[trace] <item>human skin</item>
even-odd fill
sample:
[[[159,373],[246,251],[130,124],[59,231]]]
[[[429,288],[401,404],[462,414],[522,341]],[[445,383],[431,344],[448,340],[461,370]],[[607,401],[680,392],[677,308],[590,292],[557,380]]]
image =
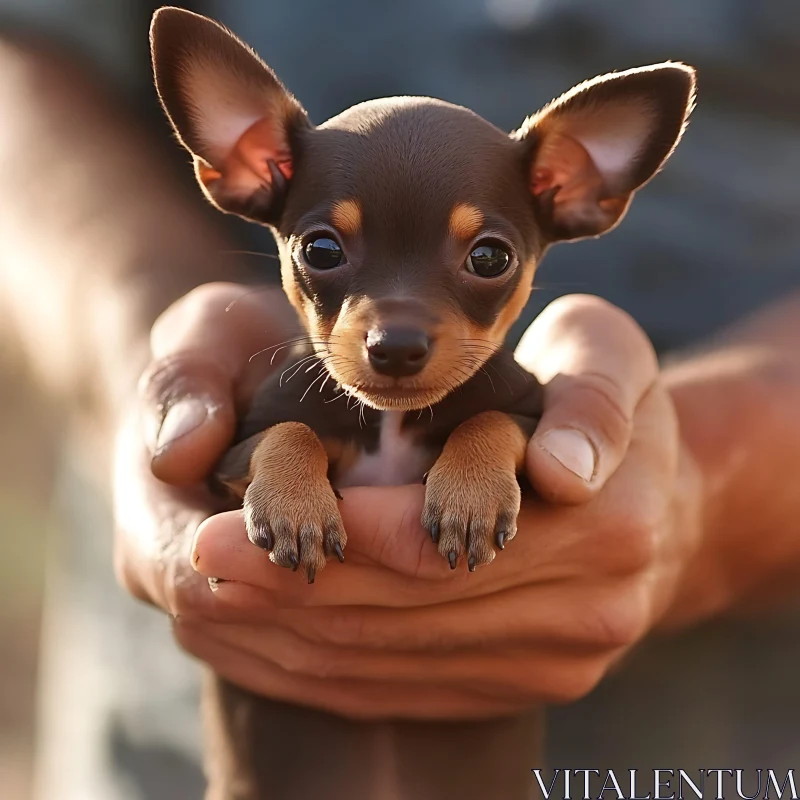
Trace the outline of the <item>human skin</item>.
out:
[[[657,630],[684,627],[742,606],[799,565],[800,502],[793,491],[776,489],[797,478],[793,457],[800,435],[793,411],[800,396],[800,360],[790,343],[798,328],[798,300],[774,307],[728,333],[722,342],[661,372],[646,336],[628,315],[596,297],[568,296],[549,306],[530,328],[518,349],[518,360],[546,383],[546,411],[528,450],[527,473],[540,498],[524,500],[519,535],[492,564],[474,574],[446,569],[419,525],[423,486],[343,490],[341,507],[349,538],[345,565],[332,564],[311,588],[248,542],[240,512],[218,514],[201,523],[190,545],[190,530],[207,514],[201,499],[183,528],[177,571],[157,578],[122,527],[118,566],[130,591],[170,611],[179,643],[224,676],[257,692],[357,717],[464,717],[504,714],[543,703],[572,701],[586,694],[640,639]],[[219,312],[243,291],[234,285],[213,285],[197,290],[164,315],[153,331],[154,363],[180,355],[202,332],[204,357],[232,366],[243,356],[283,339],[268,328],[273,312],[244,295],[254,317],[251,331],[236,324],[235,349],[224,335],[216,352],[211,331],[227,329]],[[118,508],[163,509],[162,502],[186,510],[179,488],[164,484],[192,481],[212,465],[215,454],[199,437],[219,423],[209,420],[157,451],[151,465],[160,482],[146,473],[149,456],[135,419],[118,454]],[[589,482],[564,467],[542,448],[554,429],[582,431],[593,444],[599,461]],[[152,419],[162,387],[157,366],[144,379],[140,416]],[[199,398],[210,384],[197,360],[185,370],[197,379],[184,393]],[[140,532],[157,528],[158,513],[137,525]],[[224,407],[224,393],[216,392],[211,407]],[[223,443],[231,433],[224,423],[216,440]],[[224,579],[211,588],[206,578]],[[141,468],[132,469],[138,451]]]
[[[529,449],[527,471],[541,499],[526,499],[518,536],[492,564],[474,574],[446,569],[418,524],[424,488],[347,489],[341,507],[348,533],[346,564],[331,564],[310,588],[248,543],[238,512],[214,515],[210,496],[199,484],[231,438],[235,415],[270,362],[250,355],[293,335],[293,320],[280,293],[214,283],[192,291],[199,283],[239,277],[236,264],[220,264],[228,243],[150,154],[148,143],[79,69],[61,58],[5,41],[0,46],[0,91],[7,114],[0,137],[0,213],[3,247],[0,298],[5,329],[22,345],[42,385],[56,396],[70,419],[89,410],[102,432],[115,436],[116,567],[122,584],[137,596],[171,613],[178,642],[219,672],[258,692],[356,716],[458,717],[504,713],[544,702],[573,700],[590,690],[631,647],[654,630],[684,627],[717,614],[752,608],[754,598],[780,601],[800,562],[798,479],[800,372],[800,300],[778,304],[728,333],[723,341],[660,372],[648,339],[628,315],[596,298],[569,297],[556,302],[534,324],[520,348],[519,360],[546,382],[546,413]],[[561,456],[573,473],[541,447],[558,445],[555,428],[583,432],[594,446],[582,452],[579,438],[561,438]],[[64,150],[81,170],[59,169]],[[225,578],[213,591],[206,578]]]

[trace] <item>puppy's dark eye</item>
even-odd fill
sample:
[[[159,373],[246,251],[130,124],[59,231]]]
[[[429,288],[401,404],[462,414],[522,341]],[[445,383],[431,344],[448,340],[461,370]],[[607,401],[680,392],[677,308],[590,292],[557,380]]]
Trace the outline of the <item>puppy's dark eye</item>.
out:
[[[339,244],[332,238],[324,236],[319,236],[308,241],[303,248],[303,253],[307,264],[315,269],[322,270],[326,270],[334,268],[342,264],[345,260],[343,251]]]
[[[490,278],[498,276],[507,270],[511,262],[511,256],[499,243],[489,241],[478,244],[468,257],[466,261],[466,266],[469,271],[481,277]]]

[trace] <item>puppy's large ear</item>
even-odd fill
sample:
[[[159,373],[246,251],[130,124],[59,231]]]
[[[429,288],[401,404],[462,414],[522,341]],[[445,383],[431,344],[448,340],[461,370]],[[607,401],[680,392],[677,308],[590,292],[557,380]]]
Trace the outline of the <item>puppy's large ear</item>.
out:
[[[530,143],[530,186],[545,233],[553,241],[572,240],[601,234],[611,229],[622,219],[636,190],[652,178],[670,155],[681,137],[694,104],[695,72],[691,67],[675,63],[667,63],[602,76],[577,86],[528,119],[511,137]]]
[[[305,111],[280,82],[272,71],[251,49],[218,23],[183,9],[164,7],[156,12],[151,23],[150,40],[156,87],[163,106],[181,142],[194,156],[196,175],[208,198],[221,210],[263,223],[275,224],[279,216],[282,199],[293,171],[293,142],[299,129],[310,126]]]

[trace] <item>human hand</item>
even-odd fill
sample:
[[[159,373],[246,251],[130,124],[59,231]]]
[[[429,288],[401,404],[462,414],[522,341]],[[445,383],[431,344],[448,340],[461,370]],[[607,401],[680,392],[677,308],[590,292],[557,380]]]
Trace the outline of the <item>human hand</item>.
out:
[[[646,336],[627,315],[597,298],[572,296],[553,303],[534,323],[519,348],[518,360],[546,383],[545,412],[528,450],[527,472],[540,497],[524,500],[517,536],[490,566],[473,573],[449,571],[418,524],[425,490],[420,486],[345,489],[341,508],[348,534],[347,562],[326,568],[312,588],[270,563],[267,554],[248,543],[240,511],[216,515],[200,525],[192,549],[192,563],[201,576],[223,580],[207,590],[190,581],[194,594],[181,591],[175,633],[182,645],[228,679],[261,694],[359,717],[449,718],[505,714],[541,703],[574,700],[591,690],[612,665],[655,624],[670,602],[681,575],[700,539],[701,480],[683,445],[670,399],[659,382],[657,362]]]
[[[279,289],[249,289],[238,284],[210,283],[195,289],[164,311],[151,332],[152,361],[140,381],[139,396],[121,424],[115,445],[114,502],[116,524],[115,565],[119,582],[135,596],[176,616],[186,613],[214,616],[215,608],[207,581],[192,570],[189,557],[192,539],[199,524],[217,509],[218,503],[202,483],[233,437],[237,413],[247,404],[255,388],[270,368],[271,355],[279,344],[297,333],[297,321]]]

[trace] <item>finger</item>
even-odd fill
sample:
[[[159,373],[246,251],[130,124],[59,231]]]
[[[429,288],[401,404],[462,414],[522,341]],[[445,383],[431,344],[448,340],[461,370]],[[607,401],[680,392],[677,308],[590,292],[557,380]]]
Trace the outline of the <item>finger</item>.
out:
[[[209,636],[204,626],[178,623],[174,627],[175,636],[183,648],[209,665],[218,674],[235,684],[261,695],[350,717],[363,719],[407,718],[420,720],[433,719],[483,718],[512,713],[519,710],[518,704],[477,696],[445,686],[425,687],[401,685],[379,681],[330,681],[293,674],[263,659]]]
[[[623,311],[596,297],[575,295],[561,298],[546,308],[524,335],[516,354],[517,360],[545,383],[544,412],[527,451],[527,473],[538,493],[549,500],[570,503],[584,502],[598,493],[618,467],[627,452],[631,437],[634,413],[641,399],[658,379],[658,366],[654,349],[641,328]]]
[[[150,450],[152,471],[160,480],[177,485],[191,485],[203,479],[221,456],[234,435],[236,420],[233,392],[233,382],[229,374],[200,356],[189,353],[155,362],[142,377],[140,387],[146,440]]]
[[[152,469],[159,479],[175,484],[191,484],[204,478],[228,445],[234,433],[237,405],[259,380],[269,365],[269,359],[250,363],[251,355],[283,338],[292,330],[283,319],[285,299],[276,299],[276,289],[255,292],[233,284],[208,284],[193,291],[170,308],[155,324],[150,338],[154,361],[141,380],[140,386],[146,437],[153,456]]]
[[[271,619],[295,627],[301,635],[333,645],[402,648],[420,652],[439,647],[470,647],[478,637],[485,644],[519,644],[532,641],[539,645],[598,647],[615,646],[616,638],[626,638],[639,623],[638,570],[630,569],[623,575],[605,572],[600,557],[589,556],[589,564],[576,564],[574,552],[565,568],[551,552],[552,565],[539,566],[522,555],[528,566],[526,574],[506,578],[514,587],[491,591],[498,580],[486,569],[486,582],[479,587],[465,570],[460,586],[451,581],[408,581],[388,569],[334,562],[322,571],[311,588],[288,570],[279,569],[246,540],[246,536],[226,537],[220,524],[234,515],[216,515],[216,531],[209,520],[199,530],[218,534],[211,538],[196,537],[193,551],[195,567],[201,572],[227,578],[215,591],[219,604],[251,604],[252,620]],[[584,548],[591,554],[599,550],[599,540],[606,538],[605,549],[616,547],[614,538],[599,535]],[[240,594],[244,587],[263,596]]]
[[[581,506],[565,518],[560,508],[523,500],[518,535],[488,568],[471,573],[465,569],[452,572],[424,531],[409,526],[409,530],[386,528],[376,536],[377,525],[370,530],[371,518],[361,519],[359,527],[350,524],[344,563],[330,562],[311,586],[290,571],[275,567],[267,553],[249,542],[240,510],[211,516],[198,527],[192,549],[192,565],[202,576],[226,579],[216,590],[220,602],[239,602],[239,583],[264,590],[263,601],[275,609],[331,605],[406,607],[436,604],[489,594],[520,585],[580,579],[587,575],[624,576],[639,571],[653,555],[649,541],[643,541],[633,522],[649,496],[638,487],[650,471],[640,469],[627,485],[635,496],[626,498],[622,508],[606,504],[600,525],[594,518],[591,505]],[[399,489],[345,489],[343,507],[355,496],[365,497],[391,517],[391,502],[415,487]],[[359,552],[363,548],[372,554],[371,558]],[[353,508],[367,507],[363,501]]]
[[[298,634],[315,642],[335,646],[420,653],[486,647],[525,647],[575,650],[583,652],[603,652],[625,647],[638,640],[647,627],[650,610],[648,588],[643,580],[637,577],[621,582],[594,581],[587,586],[576,582],[523,587],[456,602],[400,609],[375,607],[326,607],[277,611],[274,619],[281,624],[293,627]]]
[[[197,632],[240,652],[247,653],[292,675],[325,681],[384,682],[399,686],[431,688],[455,687],[474,697],[510,701],[522,705],[558,702],[575,699],[591,688],[616,654],[605,651],[601,655],[560,651],[529,647],[522,649],[496,648],[490,652],[478,647],[454,653],[434,650],[414,653],[346,647],[336,647],[314,644],[289,629],[274,625],[267,626],[225,625],[210,623],[191,625]],[[502,671],[498,671],[498,662],[503,664]]]
[[[153,604],[172,615],[187,614],[205,616],[213,600],[206,579],[191,570],[189,558],[192,536],[198,525],[209,513],[208,494],[197,487],[176,489],[158,481],[149,469],[149,455],[142,445],[137,415],[132,412],[118,433],[113,464],[113,498],[115,525],[114,564],[117,579],[124,588],[140,600]]]
[[[446,583],[449,597],[479,593],[484,582],[476,575],[467,572],[453,573],[441,558],[427,535],[421,529],[416,531],[416,543],[409,550],[415,554],[411,559],[404,556],[408,539],[391,540],[382,555],[385,561],[389,549],[401,554],[406,570],[419,562],[419,552],[430,549],[424,561],[431,560],[431,572],[437,572],[437,580],[420,580],[405,572],[378,563],[358,552],[362,542],[349,535],[344,564],[332,560],[317,575],[314,584],[310,585],[289,570],[281,569],[271,562],[268,553],[252,544],[248,539],[241,511],[216,514],[199,526],[192,550],[192,565],[202,576],[226,579],[217,588],[217,597],[221,603],[239,603],[240,585],[258,587],[265,594],[262,602],[281,609],[323,605],[383,605],[403,607],[441,601],[441,584]],[[351,496],[352,490],[345,490],[345,503]]]
[[[439,555],[420,523],[424,492],[423,486],[372,488],[358,487],[344,490],[340,508],[348,537],[344,563],[329,564],[312,587],[297,587],[296,575],[280,570],[276,572],[267,552],[260,550],[248,541],[241,511],[219,514],[205,521],[198,529],[193,548],[194,567],[203,573],[264,585],[281,591],[284,597],[298,599],[305,594],[312,595],[318,586],[336,579],[337,587],[353,579],[352,570],[357,567],[360,573],[371,568],[381,568],[383,575],[388,568],[396,573],[405,597],[420,587],[417,579],[440,580],[466,579],[466,575],[455,575]]]

